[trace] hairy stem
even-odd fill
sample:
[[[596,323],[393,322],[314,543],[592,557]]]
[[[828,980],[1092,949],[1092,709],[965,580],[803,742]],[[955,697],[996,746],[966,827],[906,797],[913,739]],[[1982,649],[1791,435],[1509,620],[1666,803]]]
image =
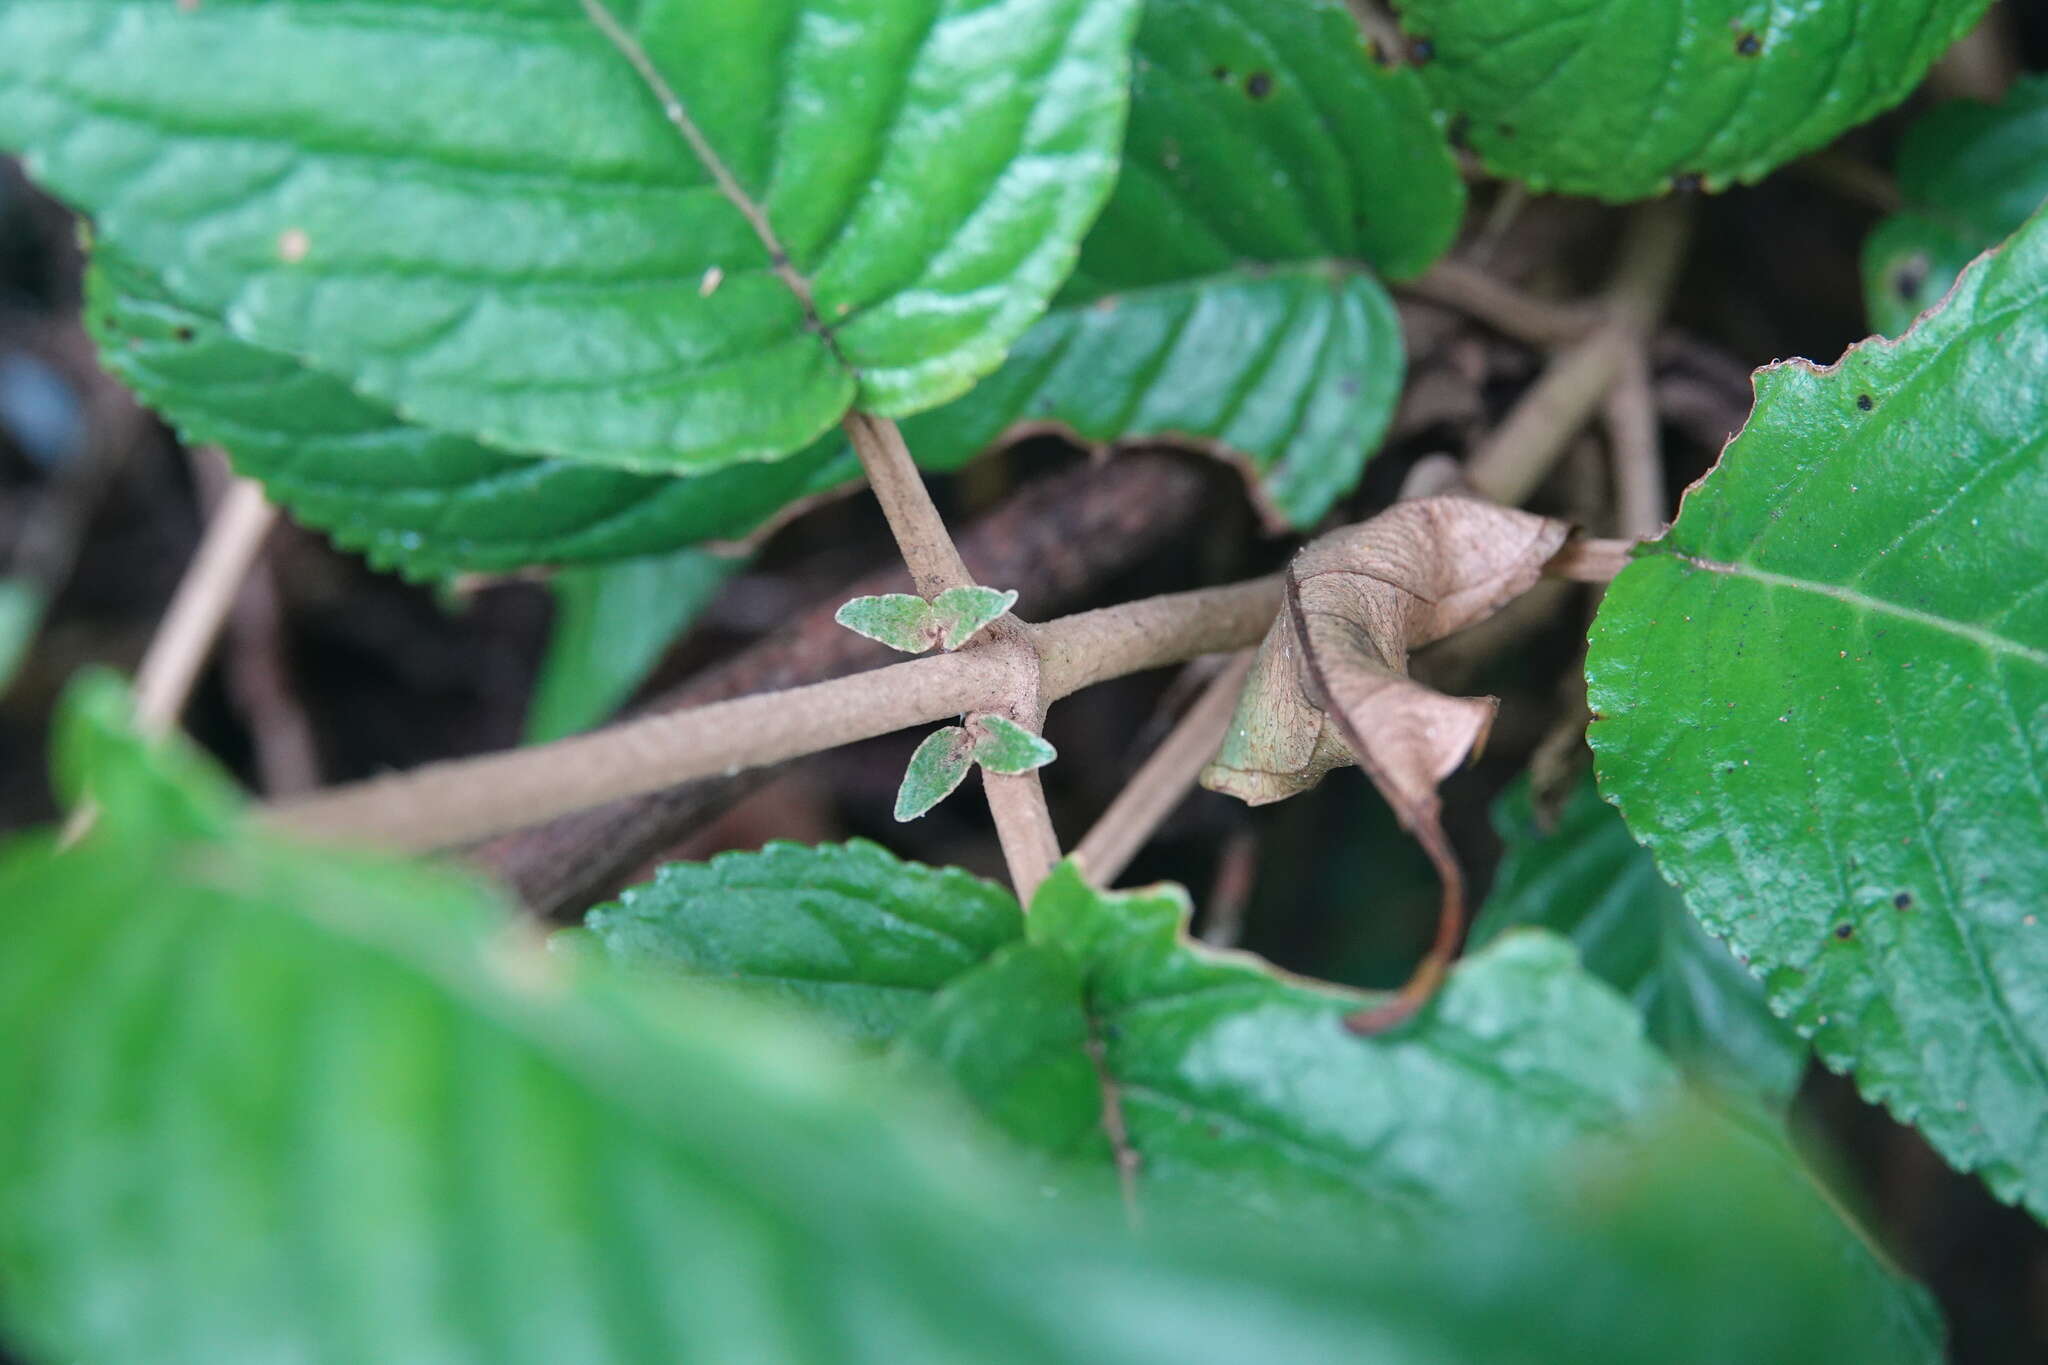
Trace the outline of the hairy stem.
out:
[[[1248,650],[1231,659],[1108,807],[1076,848],[1074,857],[1090,881],[1103,888],[1113,884],[1165,819],[1180,805],[1225,739],[1255,656]]]
[[[1015,686],[1013,663],[995,651],[971,648],[958,653],[923,657],[835,680],[640,719],[540,746],[433,765],[269,806],[265,817],[276,827],[305,837],[369,843],[404,851],[424,851],[466,844],[568,813],[695,778],[761,766],[977,710],[1003,711]],[[1263,579],[1228,587],[1165,596],[1063,618],[1035,630],[1043,655],[1038,693],[1045,705],[1104,680],[1217,652],[1247,648],[1262,636],[1278,607],[1278,579]]]

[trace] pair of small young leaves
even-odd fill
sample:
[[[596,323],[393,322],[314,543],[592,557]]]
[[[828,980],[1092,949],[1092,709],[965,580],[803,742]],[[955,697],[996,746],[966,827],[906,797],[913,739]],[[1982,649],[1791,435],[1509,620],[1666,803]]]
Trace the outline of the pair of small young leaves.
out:
[[[1897,340],[1864,342],[1826,370],[1798,360],[1759,371],[1755,413],[1710,475],[1689,493],[1677,522],[1612,584],[1592,634],[1588,679],[1600,783],[1708,929],[1729,940],[1823,1059],[1921,1131],[1958,1168],[1981,1171],[1994,1191],[2048,1217],[2048,592],[2048,435],[2041,426],[2048,358],[2048,212],[2037,212],[2005,246],[1965,270],[1946,301]]]
[[[809,848],[790,844],[664,868],[653,882],[594,912],[576,938],[644,971],[675,973],[798,1006],[915,1074],[943,1074],[983,1117],[1041,1161],[1040,1187],[1070,1197],[1113,1187],[1119,1167],[1132,1171],[1143,1216],[1171,1227],[1191,1209],[1252,1213],[1311,1240],[1332,1233],[1372,1245],[1407,1245],[1555,1168],[1557,1154],[1592,1139],[1615,1160],[1651,1135],[1642,1123],[1676,1093],[1676,1078],[1625,1003],[1583,971],[1566,945],[1544,933],[1514,933],[1463,963],[1428,1008],[1397,1033],[1361,1039],[1343,1023],[1372,998],[1289,977],[1248,955],[1209,951],[1186,940],[1187,900],[1172,887],[1109,896],[1089,888],[1071,864],[1056,870],[1024,916],[1005,891],[957,872],[901,863],[870,844]],[[1835,1263],[1862,1277],[1876,1264],[1844,1238]],[[1797,1206],[1813,1205],[1815,1193],[1785,1167],[1780,1193]],[[1728,1116],[1701,1114],[1701,1131],[1730,1132]]]
[[[1900,145],[1895,174],[1905,208],[1879,225],[1863,245],[1862,267],[1869,321],[1876,331],[1893,338],[1903,333],[1916,316],[1942,299],[1962,269],[1976,256],[2008,237],[2048,198],[2048,75],[2019,79],[1998,106],[1960,100],[1938,106],[1915,122]]]
[[[1940,1350],[1924,1298],[1886,1276],[1788,1169],[1780,1146],[1714,1118],[1646,1131],[1556,1202],[1514,1197],[1377,1252],[1334,1243],[1298,1221],[1269,1236],[1212,1207],[1182,1235],[1135,1240],[1108,1232],[1087,1208],[1033,1199],[1013,1160],[976,1142],[911,1083],[743,1003],[534,950],[491,896],[448,871],[286,846],[243,823],[218,776],[175,747],[152,751],[125,732],[119,693],[92,687],[66,717],[61,769],[69,790],[91,789],[102,819],[79,850],[37,836],[0,853],[0,1145],[0,1321],[15,1354],[94,1365],[149,1359],[731,1361],[1208,1365],[1350,1359],[1363,1341],[1388,1365],[1459,1359],[1576,1358],[1591,1364],[1935,1360]],[[1515,1020],[1604,996],[1552,949],[1472,983],[1472,1024],[1504,1045],[1426,1067],[1392,1040],[1347,1044],[1387,1052],[1389,1079],[1414,1070],[1416,1101],[1510,1083],[1542,1040]],[[1419,1130],[1389,1153],[1457,1199],[1467,1192]],[[1489,1160],[1469,1106],[1407,1114]],[[1625,1053],[1625,1022],[1586,1037],[1592,1061]],[[1305,1147],[1288,1156],[1327,1188],[1328,1159]],[[1529,1092],[1555,1108],[1567,1094],[1536,1073]],[[744,916],[722,922],[735,944],[756,937]],[[976,882],[932,873],[971,899]]]
[[[93,214],[110,271],[96,282],[95,317],[117,368],[193,437],[219,441],[302,517],[416,573],[639,554],[748,531],[793,498],[849,476],[840,441],[816,438],[850,406],[902,417],[956,396],[1015,351],[981,389],[914,432],[921,459],[957,465],[1019,422],[1060,424],[1097,443],[1169,435],[1240,457],[1255,470],[1278,520],[1311,523],[1353,482],[1398,394],[1402,359],[1392,307],[1361,264],[1404,276],[1426,267],[1455,232],[1464,190],[1413,72],[1377,69],[1337,0],[1151,0],[1140,21],[1133,0],[1020,0],[998,11],[962,0],[896,0],[826,21],[800,0],[721,18],[676,1],[633,9],[617,44],[568,4],[384,3],[349,19],[234,0],[187,9],[129,0],[25,0],[0,16],[0,140],[24,148],[46,182]],[[521,72],[520,109],[486,126],[473,117],[507,69]],[[781,243],[786,270],[715,182],[714,158]],[[1121,139],[1124,178],[1095,231],[1082,237],[1115,180]],[[1080,266],[1046,321],[1031,327],[1076,261]],[[687,129],[663,117],[663,89],[678,96]]]
[[[1680,188],[1717,188],[1754,180],[1897,103],[1911,91],[1937,57],[1985,12],[1990,0],[1815,0],[1791,6],[1768,0],[1618,0],[1592,5],[1563,0],[1396,0],[1432,93],[1458,117],[1468,143],[1493,172],[1518,179],[1533,188],[1629,201]]]
[[[1040,736],[1004,716],[983,713],[968,717],[964,725],[944,727],[928,736],[912,754],[894,806],[894,818],[901,823],[921,818],[957,789],[972,766],[979,765],[988,772],[1000,775],[1024,775],[1046,766],[1058,758],[1055,748]]]

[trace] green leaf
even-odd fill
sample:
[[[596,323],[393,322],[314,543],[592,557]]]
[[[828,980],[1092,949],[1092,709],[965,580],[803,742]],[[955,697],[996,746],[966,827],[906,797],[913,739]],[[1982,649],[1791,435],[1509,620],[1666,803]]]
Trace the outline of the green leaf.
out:
[[[1657,195],[1679,184],[1715,189],[1755,179],[1894,105],[1911,91],[1934,60],[1984,13],[1990,0],[1822,0],[1791,6],[1756,0],[1626,0],[1602,5],[1573,5],[1554,0],[1397,0],[1426,79],[1440,100],[1464,120],[1467,140],[1490,170],[1536,188],[1624,201]]]
[[[936,647],[953,652],[1015,606],[1017,592],[971,586],[946,590],[930,601],[911,594],[892,594],[856,598],[840,607],[834,620],[854,632],[905,653],[922,654]]]
[[[1901,334],[1917,315],[1940,300],[1969,261],[2015,231],[2048,196],[2048,75],[2018,79],[1998,107],[1965,100],[1938,106],[1912,124],[1900,146],[1895,176],[1906,208],[1880,225],[1865,242],[1861,261],[1871,325],[1888,337]]]
[[[1533,811],[1526,781],[1511,789],[1494,808],[1494,825],[1506,847],[1494,885],[1471,930],[1468,951],[1476,951],[1518,926],[1548,928],[1574,941],[1588,970],[1628,997],[1645,1021],[1647,1032],[1688,1074],[1719,1091],[1755,1094],[1782,1113],[1799,1082],[1807,1054],[1803,1040],[1767,1008],[1762,984],[1696,922],[1678,893],[1660,875],[1649,853],[1634,841],[1620,817],[1602,801],[1590,778],[1574,786],[1550,828]]]
[[[947,651],[957,651],[1015,606],[1019,596],[1016,591],[975,586],[944,590],[931,603],[932,622],[940,634],[940,646]]]
[[[272,499],[379,567],[398,569],[415,578],[642,556],[750,533],[790,501],[858,477],[858,465],[836,434],[779,463],[746,463],[692,477],[643,475],[599,466],[500,453],[466,438],[431,431],[296,359],[240,341],[215,318],[174,301],[160,283],[130,262],[101,247],[88,278],[88,316],[108,368],[172,421],[189,440],[227,447],[238,473],[261,480]]]
[[[695,550],[561,571],[550,580],[556,613],[547,653],[527,717],[525,739],[532,744],[576,733],[603,721],[642,683],[667,650],[714,597],[743,561]]]
[[[279,845],[244,827],[198,833],[118,809],[80,852],[59,855],[41,838],[0,858],[0,1151],[0,1308],[12,1347],[84,1365],[144,1360],[785,1361],[824,1365],[941,1365],[968,1359],[1048,1365],[1186,1365],[1369,1358],[1385,1365],[1434,1365],[1447,1359],[1572,1359],[1594,1365],[1933,1361],[1939,1349],[1923,1300],[1840,1254],[1835,1224],[1783,1193],[1772,1150],[1685,1120],[1637,1155],[1602,1154],[1573,1199],[1506,1203],[1370,1257],[1343,1251],[1297,1226],[1276,1238],[1210,1218],[1148,1243],[1106,1235],[1086,1213],[1028,1202],[1011,1170],[976,1156],[914,1090],[739,1004],[534,950],[481,888],[446,871]],[[148,769],[156,756],[134,745],[102,757]],[[109,787],[177,786],[161,769]]]
[[[971,719],[970,728],[975,731],[973,757],[985,770],[1002,775],[1018,775],[1041,769],[1057,759],[1057,750],[1040,736],[1003,717],[990,714],[980,714]]]
[[[975,740],[964,726],[946,726],[928,736],[912,754],[894,806],[894,817],[899,823],[921,818],[958,788],[973,764]]]
[[[1419,274],[1451,245],[1462,218],[1467,194],[1457,164],[1417,74],[1377,62],[1342,0],[1148,0],[1137,37],[1130,125],[1118,187],[1084,248],[1068,298],[1224,274],[1248,262],[1351,261],[1397,279]]]
[[[926,468],[951,468],[1016,431],[1060,430],[1102,449],[1161,439],[1206,450],[1241,467],[1269,522],[1278,527],[1314,525],[1352,487],[1392,418],[1405,370],[1398,318],[1382,286],[1343,264],[1310,263],[1267,270],[1244,268],[1115,293],[1056,308],[1018,344],[1008,364],[964,399],[904,422],[905,438]]]
[[[2043,456],[2041,358],[2048,350],[2048,218],[2038,215],[2001,251],[1966,271],[1947,302],[1898,341],[1859,344],[1828,370],[1798,360],[1759,371],[1756,410],[1715,471],[1690,492],[1675,527],[1615,580],[1593,631],[1588,674],[1601,785],[1703,922],[1763,975],[1775,1009],[1792,1020],[1832,1068],[1854,1070],[1861,1090],[1916,1126],[1960,1169],[1981,1171],[1996,1193],[2048,1214],[2048,996],[2048,603],[2040,573],[2048,558],[2048,459]]]
[[[855,598],[842,605],[835,614],[835,622],[851,631],[904,653],[921,654],[931,649],[934,643],[930,633],[932,606],[921,596],[900,593]]]
[[[1358,1038],[1343,1022],[1365,1002],[1358,994],[1282,976],[1250,956],[1210,952],[1183,938],[1189,906],[1175,887],[1112,896],[1091,890],[1064,864],[1039,892],[1025,921],[1028,941],[947,985],[902,1045],[939,1061],[1012,1137],[1076,1165],[1091,1184],[1108,1174],[1112,1149],[1101,1122],[1103,1094],[1088,1048],[1099,1048],[1103,1078],[1116,1094],[1137,1166],[1141,1204],[1237,1206],[1281,1220],[1349,1227],[1366,1236],[1398,1235],[1513,1183],[1538,1161],[1591,1134],[1611,1134],[1672,1099],[1676,1080],[1626,1005],[1578,969],[1569,947],[1545,936],[1519,935],[1464,965],[1417,1025],[1389,1037]],[[1061,979],[1060,958],[1077,987],[1054,999],[1038,994]]]
[[[587,929],[617,963],[731,983],[745,993],[802,1002],[850,1038],[885,1042],[922,1011],[934,991],[1022,935],[1022,914],[1009,891],[961,872],[900,861],[875,844],[858,840],[842,845],[771,844],[758,853],[725,853],[708,862],[664,865],[653,880],[588,913]]]
[[[415,421],[507,449],[654,471],[699,470],[799,451],[853,407],[896,416],[953,398],[997,365],[1062,282],[1114,179],[1135,0],[1025,0],[997,8],[964,0],[893,0],[846,10],[802,0],[710,13],[697,5],[387,0],[362,13],[243,0],[168,7],[150,0],[16,0],[0,11],[0,140],[27,153],[39,178],[94,218],[97,235],[163,278],[176,296],[262,348],[299,357]]]

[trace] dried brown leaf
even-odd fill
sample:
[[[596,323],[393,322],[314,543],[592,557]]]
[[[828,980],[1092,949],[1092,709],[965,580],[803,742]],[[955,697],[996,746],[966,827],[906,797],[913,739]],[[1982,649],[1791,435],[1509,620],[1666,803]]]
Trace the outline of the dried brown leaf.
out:
[[[1224,747],[1202,777],[1203,785],[1259,805],[1311,788],[1332,769],[1356,761],[1435,862],[1445,888],[1437,950],[1395,1003],[1360,1025],[1381,1028],[1405,1016],[1434,988],[1463,928],[1462,879],[1441,826],[1438,784],[1483,744],[1497,707],[1496,699],[1448,697],[1409,678],[1409,652],[1483,619],[1536,583],[1571,531],[1563,522],[1464,497],[1442,496],[1402,501],[1369,521],[1322,536],[1298,553],[1287,574],[1285,609],[1268,632]]]

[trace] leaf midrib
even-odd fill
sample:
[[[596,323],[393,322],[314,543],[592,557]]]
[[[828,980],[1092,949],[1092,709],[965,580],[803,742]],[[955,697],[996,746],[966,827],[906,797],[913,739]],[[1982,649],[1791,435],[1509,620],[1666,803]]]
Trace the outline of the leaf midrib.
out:
[[[1671,556],[1680,562],[1700,570],[1834,599],[1860,611],[1884,615],[1920,625],[1969,641],[1991,653],[2012,656],[2048,672],[2048,651],[2014,640],[1982,626],[1959,621],[1885,599],[1873,597],[1839,585],[1773,572],[1753,565],[1714,560],[1677,551]]]

